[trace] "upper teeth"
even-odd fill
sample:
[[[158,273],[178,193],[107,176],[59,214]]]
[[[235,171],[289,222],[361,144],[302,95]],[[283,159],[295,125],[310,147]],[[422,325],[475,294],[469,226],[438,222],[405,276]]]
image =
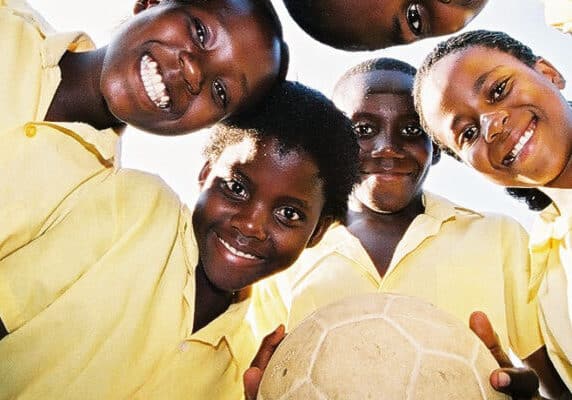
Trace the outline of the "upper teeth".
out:
[[[259,258],[251,254],[245,253],[235,248],[221,238],[219,238],[221,242],[224,246],[227,249],[233,254],[240,257],[253,260]]]
[[[518,141],[505,159],[505,164],[511,163],[521,151],[525,145],[530,139],[532,136],[534,132],[534,125],[531,125],[519,139]]]
[[[148,97],[160,108],[165,108],[169,105],[170,99],[167,92],[165,84],[163,82],[163,78],[158,69],[157,63],[148,55],[144,55],[141,60],[140,65],[140,74]]]

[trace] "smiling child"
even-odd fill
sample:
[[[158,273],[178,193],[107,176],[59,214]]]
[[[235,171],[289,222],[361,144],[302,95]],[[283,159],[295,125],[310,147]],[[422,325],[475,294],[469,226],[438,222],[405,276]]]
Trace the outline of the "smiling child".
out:
[[[242,396],[241,376],[258,348],[251,333],[258,321],[244,318],[259,303],[248,294],[252,283],[288,267],[304,248],[316,244],[329,224],[344,215],[348,195],[357,176],[357,147],[349,121],[324,96],[299,84],[287,83],[276,88],[254,114],[217,128],[205,153],[208,159],[199,176],[201,190],[192,215],[159,178],[124,168],[96,183],[64,216],[39,238],[0,261],[0,313],[10,333],[0,341],[0,375],[4,384],[0,386],[0,398],[161,398],[230,399]]]
[[[538,189],[552,200],[553,204],[541,213],[531,235],[530,246],[532,255],[531,276],[528,289],[530,299],[538,298],[541,330],[550,358],[570,390],[572,390],[572,332],[570,316],[572,293],[567,277],[572,267],[570,250],[572,169],[572,109],[560,91],[565,87],[565,79],[550,62],[534,54],[530,48],[502,32],[473,31],[452,38],[438,45],[425,60],[417,76],[415,92],[416,107],[427,132],[445,149],[490,180],[501,185],[531,190],[532,201],[538,203]]]

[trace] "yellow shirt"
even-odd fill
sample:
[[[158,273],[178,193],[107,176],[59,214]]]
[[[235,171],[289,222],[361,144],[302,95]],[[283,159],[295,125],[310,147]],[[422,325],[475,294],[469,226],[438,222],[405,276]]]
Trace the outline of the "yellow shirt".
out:
[[[56,124],[43,121],[60,79],[59,60],[66,50],[81,51],[93,48],[91,41],[81,33],[55,34],[24,1],[0,0],[0,48],[2,53],[0,65],[0,165],[0,251],[0,260],[22,246],[38,237],[48,227],[50,217],[63,198],[71,194],[87,179],[103,173],[113,165],[117,139],[117,134],[111,130],[98,131],[88,125],[76,123]]]
[[[561,215],[556,206],[552,205],[540,213],[533,227],[530,243],[532,258],[532,279],[530,285],[530,297],[538,296],[541,329],[550,359],[571,392],[572,389],[572,285],[568,284],[572,278],[572,221]]]
[[[547,23],[551,25],[565,33],[572,33],[572,0],[544,0],[545,12],[545,18]]]
[[[361,243],[344,226],[338,225],[329,230],[323,240],[314,248],[307,250],[292,268],[266,284],[266,291],[275,295],[280,294],[284,300],[283,311],[291,306],[288,324],[290,328],[317,308],[351,295],[370,292],[393,292],[421,297],[468,323],[471,312],[478,310],[486,311],[505,346],[509,345],[521,357],[525,357],[542,346],[536,314],[536,304],[527,302],[527,286],[529,281],[528,240],[527,234],[519,224],[505,216],[483,215],[457,206],[437,196],[426,193],[424,197],[426,211],[414,220],[397,246],[386,275],[382,279]]]
[[[85,124],[45,123],[43,119],[61,77],[57,62],[66,50],[85,50],[92,45],[82,34],[57,35],[21,0],[0,0],[0,87],[8,89],[0,91],[0,254],[0,316],[10,334],[0,341],[0,399],[121,399],[125,398],[190,399],[240,399],[242,392],[242,374],[257,348],[245,316],[251,308],[250,298],[234,305],[204,328],[192,334],[195,301],[194,272],[198,256],[188,211],[163,181],[151,175],[113,167],[117,135],[112,130],[98,131]]]

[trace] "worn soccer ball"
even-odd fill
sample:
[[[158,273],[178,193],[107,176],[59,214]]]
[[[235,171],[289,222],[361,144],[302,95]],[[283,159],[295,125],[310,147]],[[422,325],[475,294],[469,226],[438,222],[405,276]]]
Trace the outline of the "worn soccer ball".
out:
[[[400,295],[379,293],[355,296],[317,310],[286,336],[273,355],[262,379],[257,400],[277,400],[292,399],[309,400],[340,399],[434,400],[510,399],[505,395],[494,391],[489,383],[489,375],[498,365],[488,350],[473,332],[461,321],[421,299]]]

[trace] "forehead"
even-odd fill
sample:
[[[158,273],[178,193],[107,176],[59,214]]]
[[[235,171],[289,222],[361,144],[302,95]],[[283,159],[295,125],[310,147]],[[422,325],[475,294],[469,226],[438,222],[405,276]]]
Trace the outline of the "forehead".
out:
[[[293,175],[301,176],[304,182],[308,182],[308,187],[315,187],[320,183],[318,166],[312,157],[304,151],[292,149],[286,149],[274,138],[265,138],[261,140],[256,140],[252,138],[247,138],[235,144],[227,146],[216,161],[216,166],[213,170],[225,174],[238,168],[249,169],[259,177],[265,177],[270,176],[276,186],[288,186]]]
[[[334,94],[334,99],[339,108],[349,114],[361,107],[370,99],[373,99],[372,94],[390,94],[411,97],[411,94],[414,77],[401,71],[379,70],[374,70],[352,75],[338,86]]]

